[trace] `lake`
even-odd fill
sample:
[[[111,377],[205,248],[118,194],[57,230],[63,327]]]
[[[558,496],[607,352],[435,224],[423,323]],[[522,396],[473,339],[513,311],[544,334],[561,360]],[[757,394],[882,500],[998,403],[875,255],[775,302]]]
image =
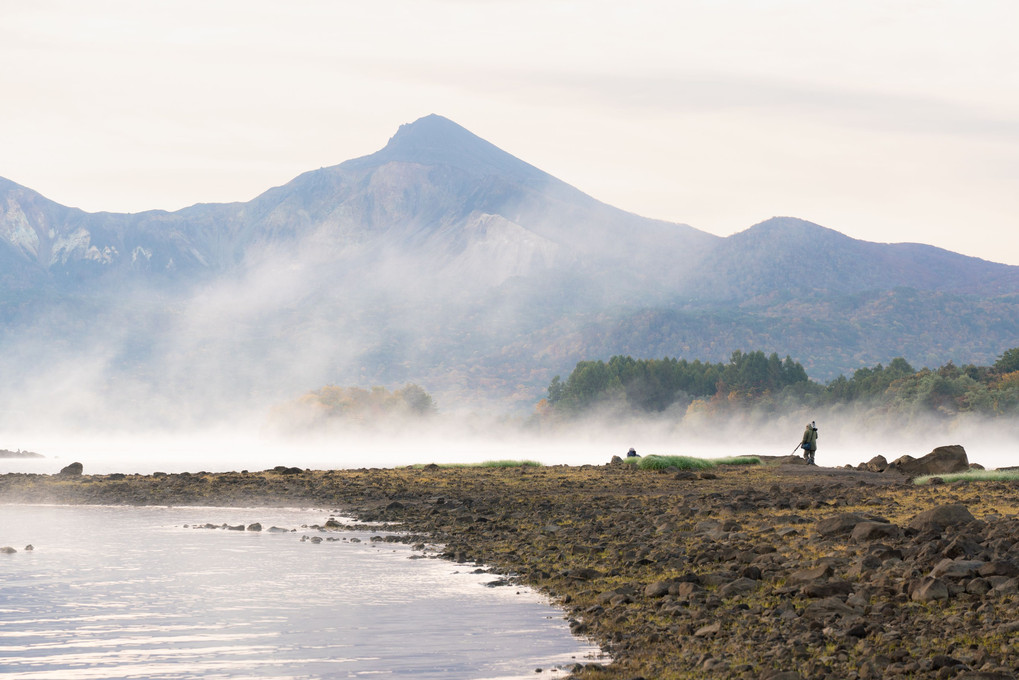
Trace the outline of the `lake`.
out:
[[[572,636],[560,612],[537,593],[518,586],[485,586],[498,578],[469,566],[424,557],[406,545],[372,540],[379,532],[322,532],[308,526],[325,524],[329,512],[305,509],[0,505],[0,546],[13,546],[19,552],[0,556],[0,674],[7,680],[185,679],[399,678],[480,680],[564,677],[566,665],[598,658],[598,648]],[[263,532],[224,530],[221,525],[248,525],[261,522]]]

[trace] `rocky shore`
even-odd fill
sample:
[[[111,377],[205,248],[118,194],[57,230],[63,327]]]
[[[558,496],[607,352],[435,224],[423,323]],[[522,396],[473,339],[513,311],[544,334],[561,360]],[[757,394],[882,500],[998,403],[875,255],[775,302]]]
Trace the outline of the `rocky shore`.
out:
[[[563,609],[575,633],[591,638],[610,654],[613,662],[580,664],[572,673],[579,679],[759,678],[769,680],[801,678],[958,678],[966,680],[1016,678],[1019,667],[1019,491],[1014,483],[996,482],[913,485],[902,472],[820,468],[788,463],[722,468],[709,472],[643,471],[619,462],[598,467],[427,468],[315,471],[283,467],[261,472],[130,475],[0,475],[0,502],[186,505],[314,505],[337,510],[365,522],[393,522],[408,533],[407,542],[442,542],[447,559],[480,563],[549,594]]]

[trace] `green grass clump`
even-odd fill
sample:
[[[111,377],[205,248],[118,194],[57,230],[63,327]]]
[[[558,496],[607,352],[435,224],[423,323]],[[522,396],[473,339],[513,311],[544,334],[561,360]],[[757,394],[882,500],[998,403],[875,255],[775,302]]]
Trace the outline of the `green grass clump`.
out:
[[[683,470],[702,470],[714,468],[723,465],[760,465],[760,459],[752,456],[741,456],[706,459],[687,456],[673,456],[649,455],[642,457],[625,458],[627,462],[635,465],[644,470],[657,470],[671,468],[675,468]]]
[[[913,483],[917,485],[924,485],[929,484],[930,480],[937,477],[947,483],[959,481],[968,482],[993,481],[1019,481],[1019,470],[970,470],[963,472],[920,476],[913,479]]]
[[[474,468],[478,467],[491,468],[537,467],[542,467],[542,463],[530,460],[492,460],[478,463],[451,463],[435,464],[440,468],[444,469],[459,468]],[[416,464],[410,467],[417,469],[424,469],[428,464]]]

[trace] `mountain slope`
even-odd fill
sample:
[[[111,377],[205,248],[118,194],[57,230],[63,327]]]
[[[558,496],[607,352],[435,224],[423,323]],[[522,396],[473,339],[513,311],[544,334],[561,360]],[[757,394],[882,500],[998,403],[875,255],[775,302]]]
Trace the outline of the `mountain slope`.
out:
[[[233,410],[254,409],[325,384],[423,384],[445,408],[489,403],[528,409],[556,373],[567,373],[578,360],[624,354],[724,360],[733,349],[759,349],[793,355],[818,379],[902,355],[914,364],[987,363],[1019,341],[1019,269],[916,244],[870,244],[795,218],[774,218],[724,239],[681,225],[646,219],[606,205],[479,138],[453,122],[434,114],[400,128],[380,152],[303,174],[244,203],[198,204],[175,212],[89,213],[60,205],[10,181],[0,180],[0,404],[8,418],[39,412],[53,418],[90,421],[128,412],[137,422],[158,423],[218,417]]]
[[[1019,290],[1019,267],[997,264],[920,244],[880,244],[853,239],[837,232],[803,220],[785,217],[768,220],[727,238],[702,261],[698,269],[699,282],[695,292],[706,300],[744,300],[779,291],[815,298],[905,287],[938,292],[979,295],[998,295]]]

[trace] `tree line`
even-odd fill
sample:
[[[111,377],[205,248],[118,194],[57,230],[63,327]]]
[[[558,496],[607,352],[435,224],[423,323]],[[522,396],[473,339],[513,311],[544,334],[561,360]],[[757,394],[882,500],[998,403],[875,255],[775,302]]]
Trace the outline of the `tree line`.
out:
[[[935,369],[916,369],[903,358],[894,358],[889,364],[857,369],[848,377],[841,375],[825,384],[810,380],[801,364],[787,356],[783,360],[775,353],[733,351],[728,362],[713,363],[672,358],[654,359],[635,359],[629,356],[613,356],[610,360],[580,361],[565,381],[555,375],[537,410],[566,418],[583,415],[607,406],[640,414],[653,414],[675,409],[718,411],[726,408],[750,406],[776,410],[799,406],[854,404],[900,413],[932,412],[949,416],[969,412],[995,416],[1019,414],[1019,347],[1005,351],[992,366],[956,366],[951,362]]]

